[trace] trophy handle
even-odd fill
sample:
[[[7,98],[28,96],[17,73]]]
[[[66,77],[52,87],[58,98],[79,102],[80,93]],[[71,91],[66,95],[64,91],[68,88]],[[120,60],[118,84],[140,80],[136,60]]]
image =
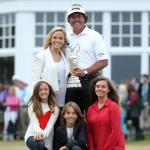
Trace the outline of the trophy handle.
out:
[[[74,52],[78,53],[80,50],[80,46],[78,42],[74,47],[73,50]]]

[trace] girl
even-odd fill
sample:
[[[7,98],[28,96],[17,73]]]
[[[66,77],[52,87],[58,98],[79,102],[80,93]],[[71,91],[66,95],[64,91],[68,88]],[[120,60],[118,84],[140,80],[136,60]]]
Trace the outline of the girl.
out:
[[[30,99],[29,103],[28,112],[30,120],[30,123],[28,127],[27,131],[25,135],[25,140],[26,144],[30,150],[52,150],[53,135],[54,129],[54,125],[58,116],[59,112],[58,106],[56,104],[55,94],[51,86],[45,81],[38,81],[34,88],[33,94]]]
[[[121,128],[121,116],[119,104],[119,97],[116,90],[111,82],[108,78],[102,77],[96,77],[91,83],[90,88],[91,100],[92,100],[94,104],[89,107],[87,114],[87,124],[88,138],[89,150],[125,150],[125,143],[124,136],[123,132]]]
[[[56,131],[54,137],[54,150],[67,150],[65,149],[74,150],[83,150],[87,148],[87,139],[86,126],[82,119],[83,119],[81,110],[80,109],[78,105],[74,102],[68,102],[64,107],[62,111],[61,116],[62,122],[63,124],[56,128]]]

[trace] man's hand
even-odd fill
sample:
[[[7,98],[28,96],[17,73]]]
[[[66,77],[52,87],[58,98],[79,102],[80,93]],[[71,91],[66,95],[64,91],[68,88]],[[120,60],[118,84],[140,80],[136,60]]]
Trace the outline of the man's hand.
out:
[[[73,77],[74,76],[82,77],[85,76],[84,71],[81,69],[77,67],[73,69],[71,73],[72,73]]]

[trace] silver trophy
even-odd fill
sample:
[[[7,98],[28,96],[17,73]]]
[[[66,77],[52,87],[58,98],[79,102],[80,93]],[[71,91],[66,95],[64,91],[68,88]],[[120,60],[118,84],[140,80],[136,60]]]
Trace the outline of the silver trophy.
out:
[[[78,63],[77,54],[78,53],[80,49],[79,44],[74,45],[76,46],[68,45],[69,50],[68,48],[69,52],[68,59],[69,61],[71,71],[72,70],[77,67],[78,67]],[[81,87],[81,83],[80,82],[79,77],[71,75],[68,79],[67,86],[67,88],[80,87]]]

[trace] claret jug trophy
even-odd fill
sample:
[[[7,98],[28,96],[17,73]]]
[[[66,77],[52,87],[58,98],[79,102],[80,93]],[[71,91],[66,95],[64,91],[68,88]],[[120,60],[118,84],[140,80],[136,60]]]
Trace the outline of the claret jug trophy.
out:
[[[72,70],[77,67],[78,67],[78,61],[77,54],[80,50],[80,48],[79,44],[74,45],[76,46],[70,45],[68,45],[68,49],[69,53],[68,58],[71,71]],[[68,79],[67,86],[67,88],[77,88],[81,87],[81,83],[80,82],[79,77],[71,75]]]

